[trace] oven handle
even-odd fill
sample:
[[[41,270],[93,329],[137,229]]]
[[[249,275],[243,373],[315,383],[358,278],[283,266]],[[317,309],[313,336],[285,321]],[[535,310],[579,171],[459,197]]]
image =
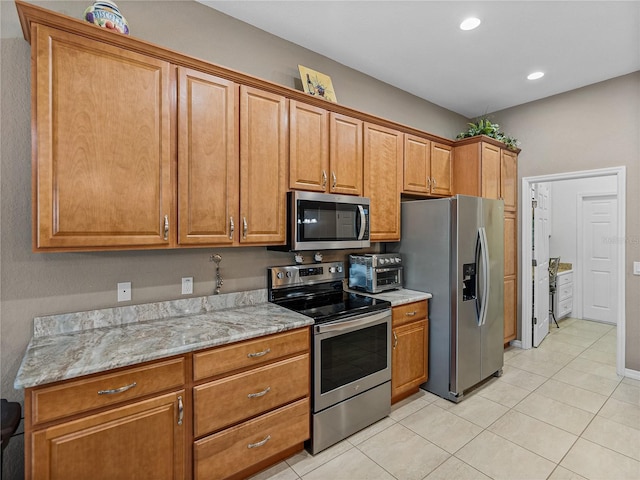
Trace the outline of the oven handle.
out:
[[[392,271],[398,271],[403,269],[403,266],[395,266],[393,267],[376,267],[375,270],[378,273],[384,273]]]
[[[390,316],[390,310],[385,310],[381,312],[373,314],[366,314],[350,320],[334,322],[325,324],[316,325],[316,333],[321,333],[341,331],[349,330],[372,324],[378,323],[386,318]]]

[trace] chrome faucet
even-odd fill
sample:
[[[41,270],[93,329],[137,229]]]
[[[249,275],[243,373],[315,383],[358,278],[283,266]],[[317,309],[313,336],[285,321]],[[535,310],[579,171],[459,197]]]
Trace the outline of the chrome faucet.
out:
[[[223,284],[223,280],[221,275],[220,272],[220,263],[222,259],[221,255],[217,254],[215,254],[210,256],[210,261],[215,262],[216,264],[216,283],[215,287],[214,294],[220,294],[220,291]]]

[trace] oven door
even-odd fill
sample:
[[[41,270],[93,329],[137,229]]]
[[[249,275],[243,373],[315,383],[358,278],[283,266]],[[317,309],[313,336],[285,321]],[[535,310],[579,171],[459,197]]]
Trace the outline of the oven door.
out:
[[[313,411],[318,412],[349,398],[391,380],[391,309],[320,325],[314,326],[313,381]]]
[[[388,290],[402,288],[403,278],[403,266],[396,266],[394,267],[378,267],[374,269],[373,274],[372,288],[371,293],[377,293]]]

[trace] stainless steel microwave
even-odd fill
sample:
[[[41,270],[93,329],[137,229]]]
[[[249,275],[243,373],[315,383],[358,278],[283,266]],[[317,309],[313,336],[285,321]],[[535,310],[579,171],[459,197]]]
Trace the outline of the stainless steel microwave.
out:
[[[312,250],[364,248],[370,246],[369,227],[369,198],[352,196],[298,191],[288,192],[288,220],[287,245],[281,249],[295,251]]]

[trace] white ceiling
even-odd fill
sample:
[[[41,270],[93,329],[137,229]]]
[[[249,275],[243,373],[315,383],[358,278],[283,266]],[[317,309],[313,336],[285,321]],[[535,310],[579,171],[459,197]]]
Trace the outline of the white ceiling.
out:
[[[471,118],[640,70],[640,1],[318,1],[197,1],[201,3],[446,108]],[[458,26],[468,15],[482,19],[480,27],[472,31],[461,31]],[[546,76],[536,81],[528,81],[525,76],[536,70],[544,71]]]

